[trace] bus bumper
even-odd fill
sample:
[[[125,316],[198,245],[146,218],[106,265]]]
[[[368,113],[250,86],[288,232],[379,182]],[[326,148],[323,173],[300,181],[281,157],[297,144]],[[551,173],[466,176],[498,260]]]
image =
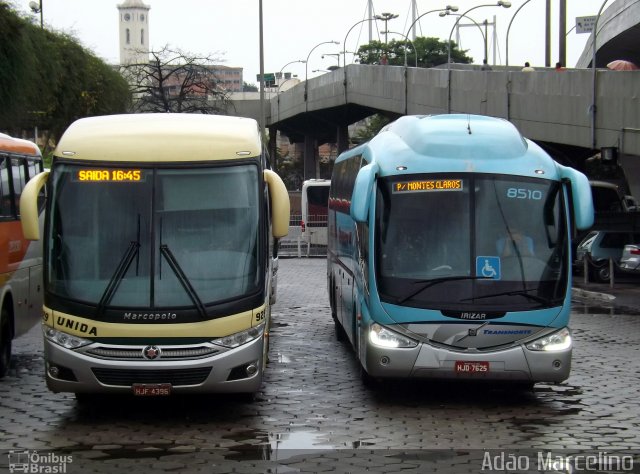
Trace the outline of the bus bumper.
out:
[[[447,348],[434,346],[426,343],[422,343],[414,348],[383,348],[368,344],[366,348],[366,371],[371,377],[418,378],[503,381],[532,383],[537,382],[562,382],[570,376],[572,348],[555,352],[532,351],[521,345],[498,351],[470,352],[455,351]]]
[[[44,343],[47,387],[54,392],[95,393],[134,393],[133,384],[146,384],[150,386],[161,386],[166,390],[168,383],[170,394],[205,393],[252,393],[258,391],[261,385],[263,374],[263,349],[264,339],[260,338],[233,349],[223,349],[209,357],[187,360],[144,360],[136,361],[110,359],[94,357],[86,353],[90,348],[104,345],[94,344],[82,348],[82,352],[61,347],[45,338]],[[131,346],[132,350],[142,352],[143,347]],[[245,369],[250,365],[255,367],[255,371]]]

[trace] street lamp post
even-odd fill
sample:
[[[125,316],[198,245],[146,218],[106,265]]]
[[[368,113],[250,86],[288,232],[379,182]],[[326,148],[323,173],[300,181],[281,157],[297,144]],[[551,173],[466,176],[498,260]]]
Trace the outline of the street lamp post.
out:
[[[389,31],[385,31],[382,33],[387,33],[396,34],[401,36],[412,45],[412,49],[414,50],[415,58],[415,67],[417,68],[418,66],[417,51],[415,47],[415,44],[409,39],[407,35],[404,34],[399,32]],[[405,47],[404,50],[404,65],[405,69],[408,66],[407,61],[407,51]]]
[[[504,0],[500,0],[495,4],[486,4],[478,5],[469,9],[459,16],[451,29],[447,44],[448,50],[447,73],[447,89],[448,93],[447,102],[447,113],[450,113],[451,109],[451,66],[450,68],[451,60],[451,39],[453,32],[458,24],[462,17],[466,16],[467,14],[475,9],[483,7],[499,6],[505,8],[510,8],[512,4],[508,1]]]
[[[346,41],[349,33],[358,25],[364,22],[368,21],[372,21],[376,18],[367,18],[357,22],[350,27],[345,36],[343,44],[343,64],[345,68],[345,81],[346,79]]]
[[[340,67],[340,53],[325,53],[322,57],[324,60],[324,56],[335,56],[337,60],[338,63],[337,66]]]
[[[382,33],[385,33],[385,45],[388,41],[388,37],[387,36],[388,30],[387,25],[388,21],[392,20],[393,19],[398,18],[399,15],[386,12],[384,12],[380,15],[378,15],[374,16],[374,19],[384,21],[385,25],[385,31]]]
[[[259,61],[260,83],[259,97],[260,109],[260,131],[263,136],[265,135],[265,127],[266,123],[265,112],[265,103],[264,90],[265,86],[264,73],[264,45],[263,22],[263,4],[262,0],[259,0]]]
[[[592,69],[592,103],[590,108],[591,116],[591,136],[592,148],[595,149],[597,145],[596,132],[596,117],[597,109],[596,105],[597,93],[597,83],[596,60],[597,48],[596,43],[598,22],[604,8],[608,0],[604,0],[599,10],[594,23],[592,37],[592,61],[591,65]]]
[[[458,17],[451,30],[448,40],[448,60],[447,65],[450,70],[451,56],[451,39],[453,32],[461,19],[461,18],[466,16],[470,12],[474,10],[482,7],[486,7],[499,6],[505,8],[511,8],[511,2],[504,0],[500,0],[494,4],[484,4],[475,6],[466,11]]]
[[[307,101],[308,85],[308,65],[309,59],[313,51],[320,46],[324,44],[334,44],[339,45],[339,42],[331,40],[332,41],[325,41],[320,43],[313,47],[309,53],[305,62],[305,87],[304,98],[305,102]]]
[[[294,60],[285,64],[280,70],[278,74],[281,79],[282,77],[282,73],[286,67],[292,64],[297,63],[305,63],[306,65],[306,60]]]
[[[509,64],[509,34],[511,26],[516,16],[519,12],[525,5],[531,1],[532,0],[526,0],[516,11],[512,17],[509,23],[506,33],[506,49],[505,54],[506,58],[505,61],[505,65],[508,66]]]
[[[33,13],[39,13],[40,15],[40,24],[42,29],[43,27],[43,9],[42,0],[37,1],[39,2],[33,1],[29,2],[29,6]]]
[[[417,23],[421,18],[431,13],[436,12],[455,12],[459,11],[457,6],[448,5],[443,9],[437,9],[428,11],[418,16],[411,24],[407,30],[407,36],[408,36],[411,30]],[[415,34],[414,37],[415,39]]]
[[[438,16],[442,17],[450,15],[462,17],[466,18],[474,24],[467,25],[462,25],[458,24],[458,28],[462,26],[475,26],[478,28],[483,39],[484,47],[484,59],[488,61],[488,43],[487,32],[483,30],[481,25],[468,15],[460,15],[455,13],[445,12],[441,12]],[[487,20],[482,23],[485,25],[485,29],[486,31]]]

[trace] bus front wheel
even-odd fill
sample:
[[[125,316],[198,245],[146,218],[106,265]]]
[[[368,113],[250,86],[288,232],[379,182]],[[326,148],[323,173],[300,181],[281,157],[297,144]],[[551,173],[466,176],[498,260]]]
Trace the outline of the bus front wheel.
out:
[[[3,378],[7,374],[10,365],[12,345],[12,336],[10,314],[4,307],[0,313],[0,378]]]

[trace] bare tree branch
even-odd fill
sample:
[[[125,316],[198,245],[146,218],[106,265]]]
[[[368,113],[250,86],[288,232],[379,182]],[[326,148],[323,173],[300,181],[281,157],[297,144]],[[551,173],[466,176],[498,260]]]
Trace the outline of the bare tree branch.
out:
[[[230,104],[229,93],[223,88],[224,83],[215,73],[220,70],[220,59],[212,56],[198,56],[176,49],[172,49],[167,45],[158,51],[150,51],[150,62],[122,65],[122,74],[129,82],[133,99],[132,112],[160,112],[225,114]]]

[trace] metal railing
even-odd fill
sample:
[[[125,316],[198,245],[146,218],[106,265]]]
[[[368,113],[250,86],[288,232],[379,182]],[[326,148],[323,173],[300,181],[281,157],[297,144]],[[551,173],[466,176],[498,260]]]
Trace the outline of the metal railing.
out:
[[[326,256],[327,247],[326,240],[327,216],[310,216],[309,222],[305,222],[306,231],[303,234],[301,225],[302,216],[299,214],[290,216],[289,231],[288,235],[279,241],[279,249],[278,254],[282,256],[296,256],[300,259],[303,255],[307,257],[314,256]]]

